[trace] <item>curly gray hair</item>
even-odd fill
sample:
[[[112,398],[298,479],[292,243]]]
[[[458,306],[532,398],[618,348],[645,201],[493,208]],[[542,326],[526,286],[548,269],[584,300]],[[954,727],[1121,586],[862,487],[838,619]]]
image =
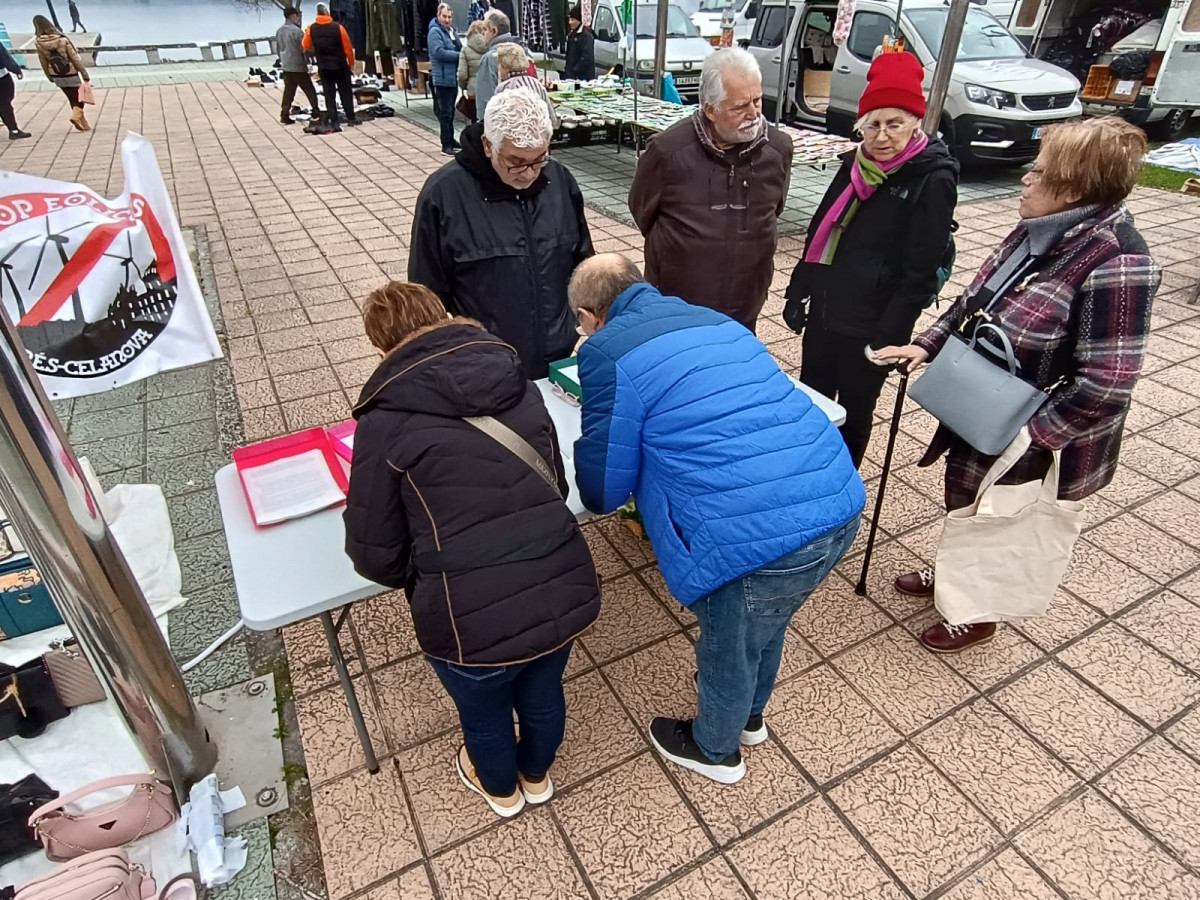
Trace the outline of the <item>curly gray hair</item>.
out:
[[[520,87],[496,93],[489,101],[485,109],[484,122],[485,135],[492,146],[498,147],[505,138],[515,147],[523,149],[537,148],[549,143],[552,133],[550,116],[545,100],[529,89]]]

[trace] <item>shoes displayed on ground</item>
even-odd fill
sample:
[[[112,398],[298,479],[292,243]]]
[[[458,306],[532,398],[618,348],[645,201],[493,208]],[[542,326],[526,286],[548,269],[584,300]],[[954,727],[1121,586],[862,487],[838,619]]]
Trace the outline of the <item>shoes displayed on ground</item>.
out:
[[[683,767],[723,784],[735,784],[746,775],[746,768],[739,751],[735,751],[724,759],[716,762],[709,759],[695,742],[692,730],[693,720],[680,720],[658,717],[650,723],[650,737],[653,745],[663,757]]]
[[[493,811],[501,817],[508,818],[520,813],[526,804],[526,796],[518,787],[510,797],[495,797],[487,793],[479,780],[474,766],[463,744],[456,755],[455,767],[460,779],[466,787],[483,797]]]
[[[28,132],[17,130],[9,131],[9,141],[26,138],[30,138],[32,135]]]
[[[911,596],[922,597],[929,597],[934,595],[934,571],[930,567],[902,575],[895,579],[894,586],[897,591]]]
[[[958,626],[942,621],[932,626],[922,633],[919,640],[928,649],[934,652],[948,654],[957,653],[974,646],[983,644],[992,640],[996,631],[996,623],[984,623]]]
[[[548,773],[539,781],[527,780],[523,775],[519,775],[519,788],[528,803],[534,805],[539,805],[550,800],[554,793],[554,786]]]

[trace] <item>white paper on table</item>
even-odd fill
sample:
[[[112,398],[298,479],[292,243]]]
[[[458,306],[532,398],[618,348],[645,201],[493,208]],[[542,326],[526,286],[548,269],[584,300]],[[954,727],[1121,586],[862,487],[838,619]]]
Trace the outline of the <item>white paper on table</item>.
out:
[[[319,448],[239,471],[257,525],[267,525],[306,515],[344,501],[345,495],[334,479],[325,456]]]

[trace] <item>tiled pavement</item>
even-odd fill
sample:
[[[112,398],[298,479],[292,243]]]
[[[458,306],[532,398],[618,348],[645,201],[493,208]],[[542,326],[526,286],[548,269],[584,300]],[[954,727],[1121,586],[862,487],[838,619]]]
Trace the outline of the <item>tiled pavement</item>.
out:
[[[867,599],[852,593],[862,542],[796,618],[777,693],[767,711],[772,740],[748,752],[748,778],[726,789],[661,763],[648,745],[644,726],[653,714],[687,715],[694,710],[692,620],[667,594],[647,547],[610,519],[586,527],[604,583],[605,604],[599,624],[581,640],[568,671],[569,732],[554,774],[560,793],[550,804],[501,823],[455,781],[451,757],[460,740],[452,707],[418,654],[403,599],[389,594],[359,604],[343,642],[384,764],[376,777],[367,774],[318,629],[304,624],[285,633],[330,898],[688,898],[1200,898],[1200,569],[1200,309],[1186,304],[1196,284],[1200,201],[1139,190],[1131,205],[1167,276],[1155,307],[1146,376],[1137,388],[1117,480],[1089,504],[1091,521],[1049,616],[1000,631],[993,645],[945,660],[921,651],[913,636],[933,618],[927,605],[889,590],[891,575],[932,558],[939,525],[940,473],[913,465],[933,423],[908,404]],[[276,125],[273,95],[229,83],[105,91],[91,135],[69,134],[56,96],[21,96],[18,110],[39,139],[2,147],[0,165],[115,189],[114,150],[119,131],[161,123],[159,149],[185,225],[205,226],[247,440],[342,419],[373,364],[355,303],[387,276],[402,274],[414,198],[424,177],[442,162],[428,133],[395,119],[319,140]],[[959,287],[1016,218],[1013,201],[999,200],[959,207]],[[788,369],[798,364],[798,343],[779,322],[781,288],[797,256],[798,238],[784,238],[762,336]],[[590,218],[599,248],[641,257],[633,229],[595,213]],[[884,448],[881,431],[864,469],[873,490]],[[891,385],[878,408],[892,409]]]

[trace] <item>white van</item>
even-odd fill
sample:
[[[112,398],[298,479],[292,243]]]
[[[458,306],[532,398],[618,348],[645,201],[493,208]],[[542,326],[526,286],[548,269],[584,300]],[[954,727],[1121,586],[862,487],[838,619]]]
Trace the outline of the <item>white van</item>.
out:
[[[1060,67],[1029,57],[1024,48],[983,6],[973,4],[968,14],[946,98],[940,132],[964,164],[1023,164],[1036,158],[1045,126],[1082,115],[1078,79]],[[838,4],[832,0],[800,0],[791,4],[792,17],[786,30],[792,48],[784,93],[783,119],[825,125],[830,132],[850,137],[871,62],[885,37],[895,32],[896,4],[887,0],[858,0],[847,41],[838,48],[831,37]],[[901,34],[926,71],[925,88],[929,90],[949,10],[946,0],[905,0],[900,18]],[[763,78],[764,106],[773,110],[778,94],[780,56],[784,33],[785,0],[761,0],[748,50],[758,59]]]
[[[1172,141],[1183,133],[1194,110],[1200,107],[1200,0],[1152,0],[1137,5],[1136,18],[1123,23],[1113,19],[1112,0],[1022,0],[1013,11],[1009,29],[1039,57],[1053,60],[1073,71],[1085,84],[1082,97],[1088,111],[1102,113],[1120,112],[1129,120],[1146,128],[1153,136]],[[1144,71],[1140,63],[1149,62]]]
[[[719,45],[722,30],[721,25],[727,5],[731,5],[734,20],[733,39],[736,45],[750,40],[760,0],[699,0],[699,7],[690,17],[699,30],[702,37],[709,41],[714,47]],[[686,12],[688,6],[683,4]]]

